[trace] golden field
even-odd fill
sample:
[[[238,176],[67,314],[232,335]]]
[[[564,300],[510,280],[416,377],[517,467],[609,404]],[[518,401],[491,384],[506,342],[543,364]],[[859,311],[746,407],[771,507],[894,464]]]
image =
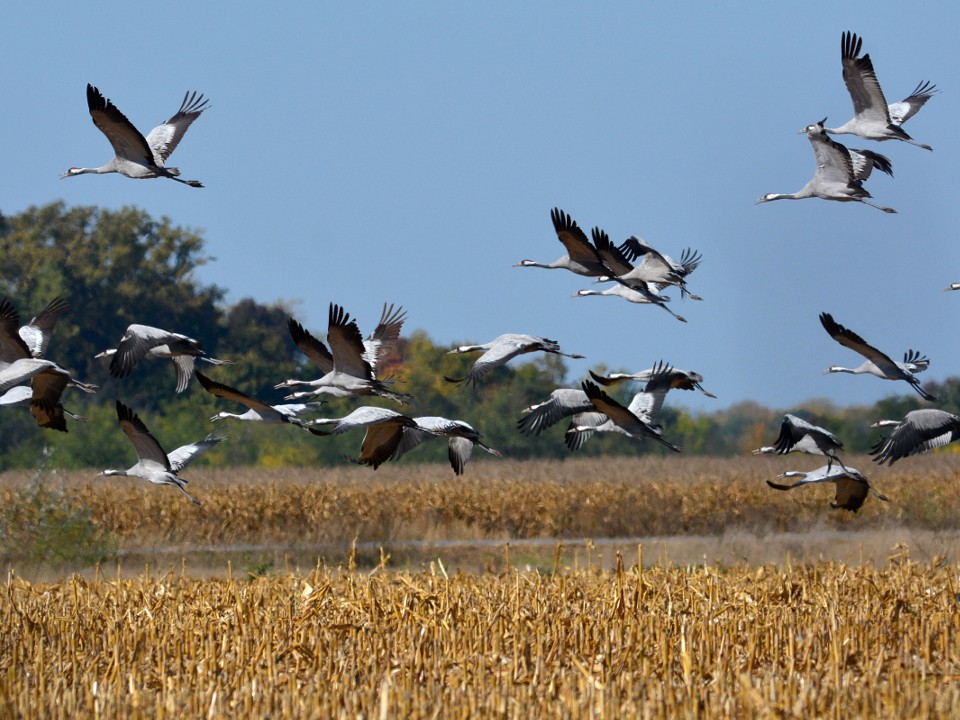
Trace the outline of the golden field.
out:
[[[4,521],[36,521],[37,508],[55,507],[79,527],[94,528],[112,556],[99,567],[75,574],[51,560],[43,572],[30,565],[39,559],[6,549],[7,578],[0,594],[0,717],[272,717],[363,718],[698,717],[951,717],[959,706],[960,612],[956,534],[958,500],[952,458],[933,455],[875,469],[867,458],[851,459],[891,501],[870,498],[857,515],[829,509],[832,486],[813,486],[781,494],[765,486],[779,471],[816,467],[814,458],[572,460],[554,463],[475,462],[459,480],[445,467],[407,465],[329,470],[192,470],[190,488],[205,504],[199,510],[174,489],[86,473],[45,475],[41,494],[31,475],[5,475],[0,485]]]
[[[4,631],[0,644],[0,707],[8,717],[476,718],[589,717],[952,717],[960,705],[960,609],[956,598],[957,566],[914,563],[902,552],[883,568],[835,563],[730,568],[665,566],[612,570],[506,571],[501,573],[445,574],[439,564],[421,572],[328,570],[255,579],[193,579],[173,573],[122,578],[72,576],[54,584],[7,580],[0,603]]]

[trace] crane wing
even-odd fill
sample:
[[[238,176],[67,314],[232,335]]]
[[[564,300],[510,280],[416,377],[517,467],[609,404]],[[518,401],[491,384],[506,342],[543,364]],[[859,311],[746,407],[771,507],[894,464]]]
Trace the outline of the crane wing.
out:
[[[842,56],[843,78],[852,100],[855,115],[863,119],[890,124],[891,120],[889,115],[887,103],[876,76],[869,54],[858,57],[863,41],[856,34],[848,31],[842,35]]]
[[[187,91],[180,108],[177,113],[166,121],[151,130],[145,139],[148,145],[159,160],[159,164],[163,164],[176,148],[190,126],[206,108],[208,101],[204,100],[202,94],[198,97],[196,92]]]
[[[117,107],[103,96],[97,88],[88,83],[87,88],[87,99],[89,112],[94,123],[106,136],[118,157],[149,167],[156,167],[156,161],[152,150],[144,137]]]
[[[311,361],[321,369],[324,374],[331,372],[334,366],[333,356],[324,343],[313,336],[296,320],[291,317],[288,321],[288,329],[295,344]]]

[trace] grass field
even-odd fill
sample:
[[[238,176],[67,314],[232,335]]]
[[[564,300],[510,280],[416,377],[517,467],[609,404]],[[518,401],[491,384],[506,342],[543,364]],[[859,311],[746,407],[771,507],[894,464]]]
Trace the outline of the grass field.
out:
[[[385,466],[379,470],[192,470],[191,490],[205,503],[199,510],[174,489],[86,473],[4,476],[0,489],[7,577],[0,595],[0,716],[21,717],[702,717],[952,717],[960,705],[960,566],[956,549],[957,491],[951,459],[933,455],[877,470],[864,458],[849,459],[892,499],[886,504],[871,497],[857,515],[829,509],[830,486],[776,492],[764,484],[782,470],[816,467],[811,457],[710,460],[684,458],[538,463],[477,462],[458,480],[445,467]],[[67,551],[88,546],[106,558],[97,569],[91,556]]]

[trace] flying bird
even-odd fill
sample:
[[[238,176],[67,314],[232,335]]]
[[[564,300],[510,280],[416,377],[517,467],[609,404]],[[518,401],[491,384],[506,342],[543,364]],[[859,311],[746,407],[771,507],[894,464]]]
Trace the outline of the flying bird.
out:
[[[689,391],[696,389],[706,396],[715,399],[716,396],[702,387],[703,376],[696,372],[684,370],[660,363],[639,373],[611,373],[607,375],[600,375],[591,370],[589,373],[594,381],[603,386],[612,386],[624,382],[635,381],[647,383],[657,374],[659,383],[666,383],[669,389],[679,389]]]
[[[484,344],[459,346],[446,354],[462,354],[483,350],[483,354],[478,358],[467,376],[457,379],[444,376],[444,380],[451,383],[475,385],[480,378],[492,370],[505,364],[510,360],[520,355],[540,351],[576,359],[583,359],[583,355],[565,353],[561,351],[559,345],[556,341],[529,335],[508,333],[499,336],[493,340]]]
[[[146,325],[131,324],[127,328],[117,348],[111,348],[97,354],[94,358],[111,357],[109,368],[110,374],[117,378],[127,377],[135,366],[146,357],[171,359],[175,365],[177,378],[176,392],[180,393],[185,390],[194,371],[195,363],[198,359],[213,365],[233,365],[232,361],[213,358],[205,355],[200,341],[181,334]]]
[[[14,385],[0,395],[0,406],[28,407],[39,427],[68,433],[66,417],[82,422],[86,422],[86,418],[67,410],[60,401],[62,393],[69,383],[69,375],[58,372],[42,372],[33,376],[34,380],[31,385]],[[16,362],[9,367],[16,367]]]
[[[646,289],[636,288],[625,285],[617,284],[601,290],[581,289],[572,297],[603,296],[610,296],[619,297],[629,302],[639,304],[650,304],[662,308],[681,322],[688,322],[685,318],[669,308],[665,303],[671,301],[669,297],[657,294]]]
[[[528,259],[521,260],[513,266],[518,267],[534,267],[550,269],[565,269],[577,274],[585,276],[598,276],[606,272],[601,259],[583,231],[571,217],[571,216],[558,208],[552,208],[551,213],[551,219],[558,238],[566,250],[567,254],[550,263],[543,263]]]
[[[825,370],[824,374],[840,372],[855,374],[871,374],[886,380],[905,380],[919,395],[933,402],[936,398],[922,388],[919,380],[915,374],[924,370],[929,364],[929,359],[912,350],[907,352],[902,363],[893,361],[890,357],[869,344],[857,334],[836,322],[829,313],[823,312],[819,317],[824,328],[831,337],[839,343],[865,357],[867,361],[855,368],[849,368],[833,365]]]
[[[851,150],[830,138],[824,128],[825,118],[816,124],[807,126],[805,130],[815,154],[816,170],[814,177],[798,191],[793,193],[768,193],[757,200],[755,204],[784,199],[803,199],[815,197],[842,202],[860,202],[888,213],[896,213],[894,209],[874,204],[867,199],[873,196],[861,185],[874,167],[892,175],[892,165],[886,157],[869,151]],[[855,163],[854,152],[859,156]]]
[[[680,452],[680,448],[664,439],[662,435],[662,429],[645,421],[635,412],[624,406],[609,396],[595,384],[586,380],[582,382],[582,389],[590,400],[596,412],[606,416],[607,421],[596,425],[591,424],[573,425],[567,430],[567,435],[583,432],[609,431],[616,432],[638,439],[646,437],[652,438],[675,452]],[[649,415],[651,410],[646,410]]]
[[[417,428],[416,420],[390,409],[373,406],[361,406],[345,416],[338,418],[322,418],[309,421],[304,424],[309,427],[316,425],[333,424],[333,428],[328,431],[315,431],[320,435],[337,435],[361,427],[366,429],[362,443],[360,456],[356,460],[359,464],[370,465],[376,470],[381,464],[391,458],[401,441],[404,428]]]
[[[869,53],[860,57],[863,40],[854,33],[847,31],[842,34],[841,51],[843,78],[853,103],[854,117],[838,128],[826,128],[826,132],[834,134],[853,134],[866,139],[881,141],[896,139],[932,151],[929,145],[918,143],[903,130],[901,125],[918,112],[936,91],[935,86],[928,81],[918,83],[912,94],[900,102],[888,105],[880,86]]]
[[[380,361],[396,348],[405,313],[402,309],[384,305],[380,321],[374,331],[365,341],[362,337],[358,325],[342,307],[331,302],[329,309],[327,339],[331,349],[312,335],[296,320],[289,318],[288,325],[290,335],[299,349],[324,372],[323,377],[310,381],[290,379],[275,385],[276,389],[304,385],[312,389],[289,394],[285,399],[294,400],[327,394],[337,397],[357,397],[374,395],[391,399],[402,405],[410,395],[393,392],[388,388],[392,381],[377,378],[377,368]]]
[[[672,389],[686,386],[685,389],[692,389],[693,385],[689,384],[687,371],[677,371],[665,362],[660,361],[647,372],[646,382],[642,390],[636,393],[627,407],[628,411],[659,433],[663,431],[657,421],[667,394]],[[618,431],[616,419],[607,416],[597,407],[597,403],[591,398],[595,411],[575,415],[565,433],[565,442],[570,450],[578,450],[595,432]],[[614,385],[605,376],[599,376],[591,371],[591,377],[603,384]],[[704,394],[714,397],[700,388]]]
[[[785,478],[799,477],[801,479],[792,484],[780,484],[768,480],[766,484],[775,489],[785,491],[798,487],[817,483],[830,482],[834,483],[836,488],[834,501],[830,503],[831,508],[857,512],[863,504],[867,496],[871,492],[881,500],[888,501],[887,497],[874,489],[867,478],[859,471],[852,467],[840,468],[832,468],[827,464],[811,472],[791,471],[781,473],[778,477]]]
[[[679,263],[657,250],[647,242],[636,236],[631,236],[622,245],[632,256],[641,258],[640,262],[623,272],[622,263],[607,263],[612,275],[599,278],[598,283],[612,279],[633,288],[639,282],[659,291],[664,285],[676,285],[681,291],[681,297],[687,296],[694,300],[702,300],[702,298],[690,292],[686,285],[686,277],[698,267],[702,259],[701,254],[687,247]],[[604,232],[594,230],[594,242],[598,249],[607,244],[603,241]],[[610,255],[601,251],[605,261],[610,260]]]
[[[781,423],[781,429],[778,437],[772,446],[765,446],[755,450],[753,454],[786,454],[792,452],[801,452],[826,456],[828,460],[827,469],[832,469],[832,465],[835,461],[843,468],[843,463],[836,454],[836,450],[842,450],[842,444],[834,434],[819,426],[814,425],[801,418],[791,414],[785,414]]]
[[[247,411],[241,414],[236,414],[222,411],[209,419],[216,422],[222,419],[231,418],[242,421],[262,422],[268,424],[290,424],[302,427],[315,434],[321,434],[316,429],[305,427],[301,415],[316,411],[323,403],[316,402],[271,405],[251,397],[240,391],[211,379],[198,371],[194,374],[203,388],[215,396],[237,402],[247,407]]]
[[[18,313],[7,297],[0,301],[0,394],[4,394],[19,385],[30,383],[30,408],[40,426],[61,429],[57,420],[49,416],[56,415],[60,396],[66,387],[75,387],[87,393],[97,392],[97,386],[79,381],[69,372],[52,361],[34,356],[33,351],[43,352],[46,348],[46,342],[35,337],[36,333],[30,327],[36,322],[45,326],[45,321],[32,320],[26,334],[33,344],[32,349],[24,339]],[[8,404],[19,404],[22,391],[17,391]],[[37,333],[43,333],[37,325]]]
[[[198,180],[181,180],[179,168],[165,166],[166,161],[176,148],[190,126],[208,106],[202,95],[187,92],[179,110],[170,118],[156,127],[145,137],[136,128],[110,100],[105,99],[97,88],[87,84],[87,104],[93,122],[105,135],[113,148],[115,156],[105,164],[96,168],[72,167],[62,174],[61,179],[88,173],[103,174],[115,172],[130,178],[141,179],[164,177],[197,188],[204,187]]]
[[[881,439],[871,450],[874,460],[880,464],[887,463],[891,465],[902,458],[926,452],[947,445],[960,439],[960,417],[942,410],[930,408],[924,408],[908,412],[901,421],[880,420],[871,427],[881,427],[893,424],[895,428],[890,436]]]
[[[133,411],[118,400],[116,406],[119,424],[135,448],[138,458],[138,462],[127,470],[107,469],[98,474],[102,476],[127,476],[138,477],[154,484],[163,485],[173,485],[186,495],[194,504],[201,505],[200,501],[190,494],[185,487],[187,479],[179,477],[179,472],[200,455],[225,439],[226,437],[212,434],[197,442],[182,446],[167,454],[139,417]]]
[[[503,457],[499,451],[482,443],[479,432],[469,424],[461,420],[454,420],[436,416],[423,416],[413,418],[416,426],[403,426],[401,438],[391,457],[395,460],[426,441],[436,437],[448,437],[448,459],[456,475],[462,475],[467,461],[471,458],[474,445],[497,457]]]

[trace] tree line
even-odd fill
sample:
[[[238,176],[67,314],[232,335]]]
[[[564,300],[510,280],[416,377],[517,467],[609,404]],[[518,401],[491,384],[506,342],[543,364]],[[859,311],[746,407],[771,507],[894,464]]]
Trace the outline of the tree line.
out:
[[[20,408],[0,408],[0,469],[36,467],[40,459],[63,468],[100,468],[134,462],[129,444],[117,424],[114,400],[119,399],[137,411],[168,450],[219,429],[231,437],[208,455],[212,463],[229,465],[290,466],[328,466],[347,462],[359,445],[360,437],[318,438],[292,427],[226,421],[217,429],[208,419],[221,410],[242,411],[206,393],[194,380],[182,395],[174,394],[174,372],[169,361],[145,361],[121,382],[108,376],[108,361],[93,358],[100,351],[115,346],[130,323],[151,325],[201,338],[206,354],[235,362],[212,373],[219,380],[269,403],[281,402],[285,391],[272,389],[277,382],[292,377],[314,378],[320,373],[296,348],[286,328],[293,311],[286,302],[263,304],[249,297],[227,305],[225,288],[202,284],[196,271],[209,261],[200,234],[173,224],[169,218],[154,219],[141,209],[126,207],[116,211],[55,203],[0,218],[0,296],[9,297],[25,323],[57,295],[66,297],[72,309],[60,319],[47,356],[85,381],[101,385],[96,395],[67,391],[63,398],[64,407],[87,418],[84,423],[70,421],[67,434],[39,429],[29,413]],[[563,442],[564,421],[537,437],[525,437],[515,427],[523,407],[545,400],[553,389],[564,386],[567,370],[561,358],[548,356],[499,368],[474,389],[457,387],[443,381],[442,375],[465,375],[474,357],[448,356],[424,331],[405,329],[396,357],[381,370],[415,399],[404,412],[466,420],[481,432],[485,442],[512,459],[561,458],[570,454]],[[674,391],[660,416],[667,437],[689,454],[724,456],[744,454],[775,439],[783,411],[747,401],[716,412],[688,412]],[[841,408],[821,399],[788,409],[834,432],[844,441],[846,452],[866,452],[880,435],[868,426],[880,418],[898,418],[921,404],[912,396],[892,396],[873,405]],[[622,437],[595,436],[576,454],[593,457],[665,452],[657,444],[631,441]],[[956,413],[960,408],[960,378],[926,384],[939,399],[938,407]],[[446,444],[437,440],[407,455],[401,462],[445,462]],[[333,417],[349,412],[358,401],[327,399],[321,414]],[[626,386],[615,392],[625,402],[639,387]],[[397,405],[373,397],[371,404]]]

